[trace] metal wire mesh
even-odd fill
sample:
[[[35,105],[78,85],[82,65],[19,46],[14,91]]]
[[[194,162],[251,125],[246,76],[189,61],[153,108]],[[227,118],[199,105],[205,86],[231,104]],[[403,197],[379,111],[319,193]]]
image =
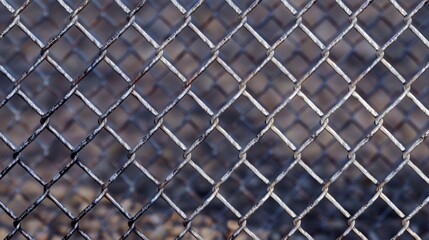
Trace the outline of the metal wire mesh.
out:
[[[245,1],[149,0],[82,1],[59,0],[0,0],[0,221],[0,237],[8,239],[234,239],[429,239],[429,177],[428,111],[429,103],[429,5],[426,0],[379,0],[375,1],[335,0],[319,1],[283,0]]]

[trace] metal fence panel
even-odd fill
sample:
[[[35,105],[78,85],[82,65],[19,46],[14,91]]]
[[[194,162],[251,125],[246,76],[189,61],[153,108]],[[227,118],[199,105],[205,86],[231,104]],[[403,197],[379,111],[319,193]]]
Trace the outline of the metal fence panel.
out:
[[[429,120],[429,5],[427,0],[328,0],[324,1],[278,0],[149,0],[81,1],[61,0],[0,0],[0,237],[8,239],[380,239],[429,239],[429,164]]]

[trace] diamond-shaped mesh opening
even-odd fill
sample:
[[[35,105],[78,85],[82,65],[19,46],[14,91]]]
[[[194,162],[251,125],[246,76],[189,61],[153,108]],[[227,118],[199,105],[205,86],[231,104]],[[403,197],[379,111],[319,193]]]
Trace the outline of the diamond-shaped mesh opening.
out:
[[[74,216],[76,216],[88,206],[97,196],[101,191],[101,186],[89,175],[85,172],[77,165],[73,165],[50,189],[51,194],[62,204],[64,208],[68,211]]]
[[[165,133],[161,130],[157,130],[151,137],[136,153],[136,161],[144,167],[159,181],[164,180],[166,176],[176,168],[183,160],[183,150],[179,148],[175,142]]]
[[[207,62],[211,55],[210,49],[198,36],[193,30],[189,28],[184,28],[181,32],[165,49],[165,57],[170,61],[175,63],[175,67],[187,78],[191,77],[200,69],[201,63]]]
[[[271,0],[265,1],[258,5],[248,16],[249,25],[251,25],[268,43],[272,44],[278,40],[288,29],[292,27],[294,23],[294,19],[293,15],[286,7],[282,2]]]
[[[313,171],[321,178],[326,181],[335,173],[342,167],[347,160],[347,151],[338,143],[336,139],[331,136],[327,131],[323,131],[311,144],[306,147],[302,153],[302,158],[305,163],[310,166]]]
[[[218,63],[214,62],[199,76],[196,79],[192,85],[191,89],[208,107],[214,111],[219,110],[238,90],[238,84],[236,80]]]
[[[355,165],[350,165],[339,177],[332,185],[329,189],[329,192],[334,198],[344,209],[350,213],[355,213],[369,201],[376,190],[376,185],[369,180]]]
[[[174,98],[178,96],[181,92],[183,83],[164,63],[157,62],[143,77],[139,79],[136,85],[136,91],[153,107],[158,111],[162,111],[166,106],[172,102]]]
[[[38,183],[34,178],[19,165],[15,165],[12,169],[9,170],[7,175],[6,175],[0,179],[0,190],[1,192],[0,197],[0,201],[17,216],[21,214],[29,207],[42,195],[43,191],[43,186]]]
[[[230,32],[239,24],[238,14],[234,11],[228,3],[224,1],[204,1],[202,5],[195,11],[192,18],[192,22],[203,32],[205,36],[215,44],[219,43]]]
[[[303,22],[307,27],[311,29],[316,36],[325,44],[327,45],[333,40],[337,37],[337,35],[345,30],[349,24],[348,17],[347,15],[335,1],[329,0],[330,1],[317,2],[308,10],[306,12],[303,16]],[[319,19],[323,19],[322,21]]]
[[[280,207],[278,203],[271,198],[268,198],[266,202],[251,215],[247,221],[247,227],[253,232],[261,239],[280,239],[284,237],[292,230],[293,226],[293,219],[285,210]]]
[[[386,128],[390,130],[395,137],[404,145],[409,146],[415,142],[417,138],[421,137],[428,128],[428,118],[409,98],[405,98],[390,112],[386,115],[385,120],[385,124]],[[403,116],[407,116],[407,118],[403,120]]]
[[[388,69],[388,68],[381,63],[377,63],[371,71],[368,72],[362,80],[358,83],[356,92],[375,110],[379,113],[386,109],[390,104],[398,98],[403,91],[403,85]]]
[[[247,154],[247,159],[266,177],[271,180],[276,178],[283,170],[289,167],[294,160],[292,151],[282,140],[277,134],[270,130],[260,139],[258,143],[250,148]]]
[[[228,180],[223,183],[220,188],[220,192],[225,199],[238,211],[243,215],[247,213],[266,193],[266,185],[246,166],[242,166],[237,169],[229,176]],[[244,181],[240,180],[244,178]]]
[[[61,100],[64,95],[69,92],[71,83],[59,72],[55,69],[52,65],[45,61],[43,61],[38,67],[25,78],[21,85],[23,90],[29,98],[31,98],[34,103],[45,112],[52,108],[56,104]]]
[[[320,119],[314,111],[299,97],[296,97],[291,100],[291,102],[284,107],[275,117],[275,124],[290,141],[294,144],[298,146],[302,144],[320,127],[319,123]]]
[[[193,211],[197,209],[197,207],[203,204],[205,199],[211,194],[212,186],[209,182],[202,177],[192,166],[186,165],[175,177],[174,179],[169,182],[165,188],[165,192],[168,197],[175,202],[176,205],[184,212],[188,215],[192,214]]]
[[[85,104],[83,101],[74,95],[68,99],[61,108],[54,113],[50,119],[53,127],[59,132],[60,132],[65,139],[73,145],[76,146],[87,137],[92,130],[97,126],[97,115],[92,112]]]
[[[253,106],[251,102],[245,97],[241,96],[220,116],[220,124],[239,144],[245,146],[249,142],[265,127],[264,116],[257,108]]]
[[[80,229],[94,239],[119,239],[128,229],[127,219],[122,214],[107,198],[102,198],[101,201],[96,204],[94,208],[80,220],[81,223],[79,229]]]
[[[379,181],[381,181],[397,167],[402,160],[402,153],[398,147],[394,145],[394,144],[385,134],[379,131],[369,140],[370,141],[357,151],[356,156],[357,161],[363,165],[372,176]]]
[[[20,15],[23,23],[29,28],[31,29],[33,34],[39,39],[46,44],[47,42],[59,32],[67,25],[69,13],[61,6],[59,2],[52,0],[47,0],[43,1],[34,1],[30,3],[24,11]]]
[[[349,97],[340,107],[340,108],[333,113],[330,118],[330,122],[329,126],[333,128],[346,143],[353,147],[361,141],[364,137],[374,126],[375,117],[372,116],[368,110],[364,108],[360,102],[354,97]]]
[[[299,79],[308,72],[319,62],[322,56],[320,48],[316,45],[304,31],[298,28],[293,31],[287,39],[280,44],[277,48],[275,52],[275,56],[291,73],[294,77]]]
[[[107,131],[103,130],[97,134],[94,139],[79,152],[78,157],[82,163],[84,163],[99,179],[103,181],[107,181],[115,172],[122,168],[128,159],[126,149],[112,136]]]
[[[137,229],[150,239],[173,239],[180,235],[184,228],[183,223],[184,220],[181,217],[165,200],[159,198],[144,212],[142,216],[139,217],[136,223]]]
[[[344,71],[347,76],[353,80],[357,78],[363,71],[367,69],[372,62],[376,60],[376,51],[358,31],[352,28],[332,49],[330,55],[332,60]]]
[[[190,146],[202,135],[209,126],[210,122],[209,116],[192,98],[188,97],[184,97],[165,117],[165,124],[185,145]]]
[[[219,131],[215,130],[192,152],[192,159],[199,167],[203,169],[205,173],[215,181],[220,180],[223,175],[232,167],[234,163],[238,161],[238,152]],[[226,160],[230,157],[236,155],[236,160],[234,161]]]
[[[80,21],[86,29],[90,30],[91,35],[92,35],[102,44],[104,44],[120,30],[126,23],[126,13],[121,10],[119,6],[114,2],[108,2],[96,0],[97,1],[90,1],[85,7],[79,15]],[[94,14],[94,12],[100,12],[101,10],[105,14]]]
[[[124,209],[126,211],[132,215],[134,215],[150,201],[157,191],[157,186],[142,172],[140,168],[132,164],[115,180],[110,184],[108,188],[108,192]]]
[[[305,171],[301,166],[297,165],[288,172],[285,176],[276,186],[274,191],[285,204],[293,211],[298,214],[305,210],[321,193],[322,189],[320,184]]]
[[[240,28],[232,37],[220,50],[220,56],[241,78],[245,78],[257,67],[263,62],[266,57],[266,51],[263,47],[247,29]]]
[[[61,67],[71,78],[75,79],[91,65],[98,53],[98,49],[81,31],[81,30],[76,27],[72,27],[50,48],[49,55],[57,62],[61,62]]]
[[[407,215],[411,213],[414,209],[424,201],[428,194],[427,184],[422,178],[418,176],[416,172],[408,166],[404,166],[395,176],[384,188],[383,192],[388,196],[397,207]],[[403,191],[400,192],[394,190],[399,188]],[[419,186],[419,188],[414,188],[411,186]],[[417,176],[410,179],[409,176]]]
[[[102,61],[91,71],[84,80],[79,83],[79,89],[99,110],[103,112],[107,111],[114,102],[119,98],[120,98],[127,86],[126,81],[116,72],[106,62]]]
[[[358,22],[362,27],[370,36],[373,39],[381,46],[385,44],[389,39],[405,25],[404,18],[398,10],[387,0],[382,0],[376,1],[370,3],[368,7],[358,15]]]
[[[134,28],[130,27],[108,48],[108,55],[115,63],[128,77],[132,78],[139,72],[145,68],[152,60],[155,56],[155,50],[151,44]]]
[[[198,232],[200,236],[205,239],[216,238],[222,239],[230,237],[233,233],[239,226],[238,223],[238,219],[229,208],[225,206],[223,202],[216,198],[214,198],[207,207],[206,207],[193,219],[193,223],[192,228]]]
[[[323,112],[327,112],[337,103],[337,99],[345,95],[348,91],[348,86],[347,82],[326,63],[324,63],[303,83],[303,91]]]
[[[401,219],[381,198],[377,198],[361,216],[356,219],[356,228],[366,236],[373,236],[376,238],[380,238],[384,239],[386,238],[390,239],[402,228]]]
[[[24,31],[17,26],[13,26],[11,30],[2,38],[0,40],[0,52],[2,53],[0,57],[0,65],[4,66],[5,70],[15,78],[19,78],[37,59],[40,55],[40,50],[38,46],[26,35]]]
[[[324,197],[302,220],[302,228],[315,238],[319,238],[321,239],[326,238],[329,236],[339,236],[346,230],[348,226],[346,217],[328,200]],[[323,226],[323,230],[315,229],[314,226]]]
[[[407,29],[404,33],[402,33],[396,41],[390,46],[386,50],[386,60],[406,79],[410,79],[425,65],[429,62],[429,49],[411,30]]]
[[[178,30],[180,26],[184,23],[184,19],[181,13],[173,4],[173,3],[167,0],[149,0],[145,5],[140,11],[136,13],[136,22],[140,25],[142,29],[150,35],[152,39],[156,41],[159,44],[161,44],[169,38],[174,32]]]
[[[48,199],[44,199],[29,215],[24,218],[21,228],[29,234],[36,239],[47,239],[51,238],[53,239],[60,238],[66,235],[70,227],[71,219],[66,216],[55,204],[54,202]]]
[[[24,142],[36,129],[40,125],[39,122],[40,117],[30,106],[28,103],[23,100],[20,96],[14,95],[9,101],[7,105],[0,109],[0,128],[1,132],[5,135],[7,139],[17,146]]]
[[[124,100],[109,116],[108,120],[108,124],[127,144],[131,146],[135,146],[145,135],[149,133],[150,129],[155,126],[154,122],[155,116],[140,102],[133,96],[130,96]]]
[[[21,156],[21,160],[33,169],[43,180],[47,181],[51,180],[54,175],[58,172],[70,161],[69,157],[70,153],[64,144],[58,140],[56,136],[45,130],[37,137],[35,141],[31,142],[29,146],[22,151]],[[38,154],[39,152],[43,152],[43,154]]]
[[[288,76],[285,75],[276,65],[271,62],[269,62],[257,73],[247,85],[247,91],[264,107],[271,112],[279,105],[288,97],[292,94],[293,90],[293,83]]]

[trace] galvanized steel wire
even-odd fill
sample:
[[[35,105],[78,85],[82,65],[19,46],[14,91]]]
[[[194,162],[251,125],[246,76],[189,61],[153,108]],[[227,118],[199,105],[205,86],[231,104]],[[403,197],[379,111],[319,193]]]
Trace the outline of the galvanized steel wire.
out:
[[[1,140],[0,187],[0,236],[6,239],[287,239],[427,239],[428,235],[429,170],[426,163],[429,158],[429,109],[429,29],[427,0],[333,1],[260,1],[208,0],[134,1],[0,0],[0,136]]]

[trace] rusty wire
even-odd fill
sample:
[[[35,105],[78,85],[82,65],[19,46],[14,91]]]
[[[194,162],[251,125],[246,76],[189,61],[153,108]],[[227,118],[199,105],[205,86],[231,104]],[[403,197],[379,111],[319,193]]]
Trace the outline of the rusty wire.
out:
[[[313,239],[352,238],[369,239],[406,238],[425,239],[429,233],[427,204],[429,200],[427,169],[428,106],[429,25],[424,14],[429,14],[427,1],[291,1],[154,1],[16,1],[0,0],[1,139],[3,143],[0,178],[0,236],[5,238],[48,239],[170,239]]]

